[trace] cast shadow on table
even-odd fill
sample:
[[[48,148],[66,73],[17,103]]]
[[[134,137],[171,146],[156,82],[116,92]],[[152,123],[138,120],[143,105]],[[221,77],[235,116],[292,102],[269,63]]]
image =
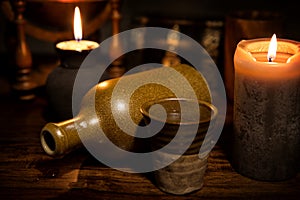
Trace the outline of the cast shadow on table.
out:
[[[155,187],[151,173],[134,173],[134,174],[113,169],[103,164],[96,159],[92,155],[88,155],[81,164],[79,170],[76,182],[73,182],[69,184],[70,189],[56,197],[51,199],[69,199],[73,197],[77,199],[123,199],[127,196],[131,199],[140,199],[139,195],[150,195],[151,193],[156,194],[164,194],[160,190]],[[136,195],[132,195],[133,192]]]
[[[65,178],[65,176],[74,170],[79,169],[82,164],[86,158],[88,153],[85,148],[80,148],[82,149],[78,149],[73,152],[69,154],[64,156],[65,157],[52,158],[45,160],[38,161],[35,163],[35,167],[39,172],[40,170],[40,175],[38,177],[39,180],[44,179],[44,180],[48,179],[61,178]]]

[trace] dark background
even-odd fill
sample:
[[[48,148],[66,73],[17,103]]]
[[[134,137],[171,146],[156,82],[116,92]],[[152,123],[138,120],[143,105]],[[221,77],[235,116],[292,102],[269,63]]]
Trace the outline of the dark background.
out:
[[[133,21],[136,17],[143,16],[155,17],[169,19],[183,19],[192,20],[217,19],[223,20],[227,14],[234,11],[241,10],[265,10],[283,13],[284,21],[284,37],[289,39],[300,40],[299,10],[294,1],[288,0],[283,1],[273,0],[263,0],[265,1],[257,0],[229,0],[225,1],[221,0],[145,0],[123,0],[121,7],[122,18],[121,25],[121,30],[125,30],[131,28],[134,22]],[[53,44],[43,41],[37,40],[28,36],[27,38],[30,48],[34,54],[51,54],[55,53]],[[1,9],[0,20],[0,51],[1,55],[7,53],[7,48],[5,45],[5,38],[4,33],[7,27],[7,21]],[[99,27],[100,31],[99,38],[100,41],[110,36],[111,32],[111,22],[109,19],[103,27]]]

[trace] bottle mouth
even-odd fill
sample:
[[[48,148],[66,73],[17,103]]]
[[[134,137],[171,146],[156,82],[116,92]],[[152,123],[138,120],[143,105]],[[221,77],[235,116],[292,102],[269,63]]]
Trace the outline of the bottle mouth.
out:
[[[42,131],[41,136],[41,140],[42,146],[44,150],[47,154],[51,155],[55,154],[56,148],[56,143],[55,139],[51,133],[47,130],[43,130],[45,131]]]
[[[62,140],[64,140],[64,135],[56,124],[52,123],[49,123],[45,125],[41,132],[40,136],[41,144],[43,149],[48,155],[53,156],[57,156],[63,154],[64,150],[64,148],[63,141],[59,141]]]

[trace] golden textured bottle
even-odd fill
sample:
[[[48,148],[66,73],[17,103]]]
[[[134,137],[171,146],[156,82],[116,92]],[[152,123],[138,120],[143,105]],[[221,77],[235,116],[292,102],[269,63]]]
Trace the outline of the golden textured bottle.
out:
[[[181,64],[177,66],[167,67],[162,67],[117,78],[104,81],[96,85],[87,92],[82,101],[79,113],[72,119],[56,123],[48,122],[42,129],[40,134],[42,147],[47,154],[55,157],[62,156],[82,146],[81,138],[93,138],[93,135],[98,134],[99,126],[108,138],[116,145],[124,150],[133,151],[139,151],[139,138],[124,132],[124,128],[120,128],[118,122],[122,122],[125,126],[131,122],[138,124],[142,123],[143,116],[139,110],[143,103],[157,99],[170,97],[193,98],[189,95],[196,95],[197,100],[211,102],[211,98],[208,86],[204,78],[197,70],[190,66],[185,64]],[[82,135],[79,136],[79,130]],[[189,87],[185,87],[188,83]],[[122,86],[120,91],[120,85]]]

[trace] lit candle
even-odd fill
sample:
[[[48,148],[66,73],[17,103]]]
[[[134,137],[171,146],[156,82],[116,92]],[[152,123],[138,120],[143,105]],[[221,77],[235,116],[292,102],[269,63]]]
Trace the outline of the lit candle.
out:
[[[235,76],[234,99],[234,116],[233,125],[234,129],[233,142],[233,152],[232,162],[237,171],[247,176],[261,180],[282,180],[293,176],[297,173],[300,157],[300,60],[300,43],[295,41],[283,39],[276,39],[276,35],[273,35],[272,40],[264,38],[240,41],[236,49],[234,57]]]
[[[87,40],[82,40],[82,25],[80,11],[78,7],[75,7],[74,16],[74,22],[73,26],[74,32],[74,36],[75,40],[72,40],[60,42],[56,45],[57,48],[63,50],[69,50],[76,51],[80,52],[86,50],[91,50],[96,48],[100,45],[96,42]]]
[[[91,51],[99,46],[97,42],[85,40],[82,40],[82,28],[80,12],[77,6],[74,13],[74,23],[73,27],[75,40],[64,41],[60,42],[55,45],[58,55],[60,63],[48,76],[46,82],[46,92],[48,99],[48,104],[50,108],[52,116],[56,117],[56,120],[63,120],[68,119],[73,117],[73,88],[76,78],[78,71],[80,68],[82,63]],[[84,70],[80,73],[84,73],[88,75],[93,73],[93,70]],[[75,99],[80,102],[82,99]],[[89,88],[85,89],[88,90]]]

